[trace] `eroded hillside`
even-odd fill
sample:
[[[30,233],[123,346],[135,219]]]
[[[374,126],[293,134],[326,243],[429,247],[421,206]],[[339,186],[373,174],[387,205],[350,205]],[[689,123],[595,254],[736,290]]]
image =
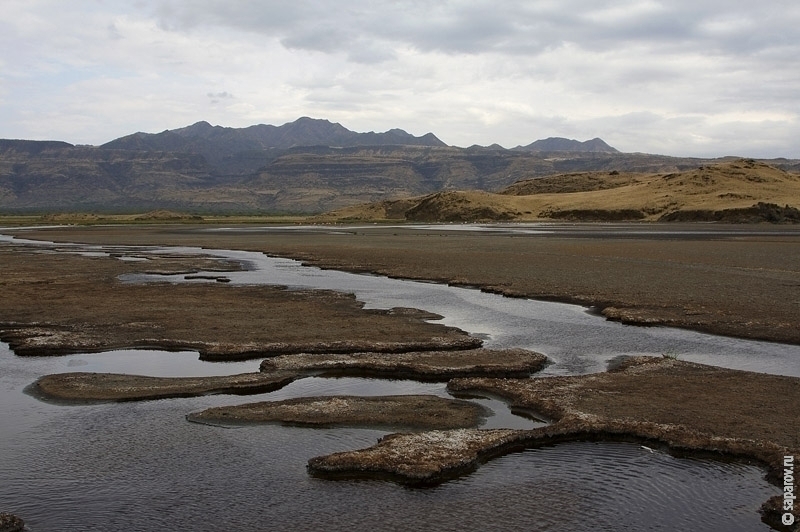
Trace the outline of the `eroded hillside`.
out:
[[[412,199],[341,209],[321,219],[333,220],[403,219],[407,221],[438,222],[568,220],[585,221],[672,221],[781,222],[800,223],[800,176],[752,159],[741,159],[714,165],[706,165],[682,172],[648,173],[611,171],[570,173],[518,181],[496,193],[473,191],[456,191],[440,192]]]

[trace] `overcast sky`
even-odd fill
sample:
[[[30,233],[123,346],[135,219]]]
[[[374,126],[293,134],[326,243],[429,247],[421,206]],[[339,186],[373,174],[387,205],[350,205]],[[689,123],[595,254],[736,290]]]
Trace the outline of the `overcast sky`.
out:
[[[0,0],[0,138],[50,139],[97,145],[136,131],[159,132],[205,120],[218,126],[241,127],[260,123],[280,125],[303,116],[327,119],[359,132],[401,128],[417,136],[431,131],[450,146],[498,143],[508,148],[553,136],[584,140],[600,137],[622,151],[688,156],[800,157],[800,3],[795,0],[630,0],[608,1],[578,0],[485,1],[371,0],[323,1],[293,0]]]

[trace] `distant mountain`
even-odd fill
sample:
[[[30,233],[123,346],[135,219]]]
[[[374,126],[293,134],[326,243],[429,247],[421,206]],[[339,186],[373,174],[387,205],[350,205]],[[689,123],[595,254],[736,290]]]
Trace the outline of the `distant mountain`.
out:
[[[73,145],[65,142],[57,141],[42,141],[20,140],[0,139],[0,156],[6,153],[14,152],[23,153],[30,155],[37,155],[49,150],[57,150],[65,148],[72,148]]]
[[[538,140],[526,146],[519,146],[513,149],[516,151],[539,152],[573,152],[596,153],[620,153],[617,149],[613,148],[601,139],[597,138],[582,142],[577,140],[558,137],[551,137],[546,139]]]
[[[80,146],[54,141],[0,140],[0,212],[138,212],[160,209],[188,212],[321,212],[357,204],[457,190],[498,191],[518,181],[572,172],[676,172],[708,164],[708,160],[620,153],[599,139],[583,142],[565,139],[547,139],[510,150],[497,145],[462,148],[447,146],[432,134],[416,137],[398,128],[381,133],[358,133],[326,120],[303,118],[281,126],[256,125],[245,128],[216,127],[206,122],[155,134],[135,133],[99,146]],[[567,191],[572,184],[560,178],[554,183],[540,182],[555,190]],[[800,168],[797,160],[778,160],[775,165],[788,170]],[[539,187],[539,181],[525,184],[526,189]]]
[[[183,128],[152,134],[138,132],[112,141],[99,146],[103,149],[197,153],[202,155],[212,164],[219,164],[243,154],[257,152],[274,154],[278,150],[284,150],[301,146],[351,147],[362,146],[387,146],[391,145],[445,147],[444,143],[431,133],[418,137],[412,135],[400,129],[392,129],[384,133],[359,133],[351,131],[340,124],[326,120],[303,117],[293,122],[278,126],[261,124],[243,128],[213,126],[204,120]]]

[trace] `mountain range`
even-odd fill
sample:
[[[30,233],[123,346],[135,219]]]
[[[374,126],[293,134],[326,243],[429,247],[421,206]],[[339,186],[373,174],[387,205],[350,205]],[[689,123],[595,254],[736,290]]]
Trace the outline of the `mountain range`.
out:
[[[244,128],[219,127],[203,122],[154,134],[137,132],[98,146],[77,146],[57,141],[0,140],[0,212],[131,212],[156,209],[219,213],[322,212],[351,205],[450,190],[471,189],[495,192],[519,180],[577,171],[677,171],[702,165],[706,160],[639,154],[623,154],[598,138],[583,142],[560,138],[549,138],[507,150],[497,145],[462,148],[448,146],[431,133],[417,137],[397,128],[381,133],[356,133],[337,123],[304,117],[281,126],[257,125]],[[800,162],[785,160],[775,163],[789,169]]]

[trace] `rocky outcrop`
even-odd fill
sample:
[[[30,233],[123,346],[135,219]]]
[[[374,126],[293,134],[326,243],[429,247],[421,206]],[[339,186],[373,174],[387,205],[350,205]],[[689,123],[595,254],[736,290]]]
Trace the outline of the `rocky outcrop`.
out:
[[[539,213],[542,218],[547,218],[561,220],[589,222],[604,222],[635,221],[645,219],[646,214],[640,210],[634,209],[568,209],[566,210],[550,210]]]
[[[520,213],[501,205],[495,205],[486,201],[488,196],[476,195],[476,193],[450,192],[438,192],[427,197],[405,212],[405,220],[415,222],[479,222],[508,221],[513,219]]]
[[[750,207],[715,210],[680,210],[663,215],[659,220],[663,222],[708,222],[731,223],[761,223],[794,224],[800,223],[800,209],[786,205],[782,207],[773,203],[760,202]]]

